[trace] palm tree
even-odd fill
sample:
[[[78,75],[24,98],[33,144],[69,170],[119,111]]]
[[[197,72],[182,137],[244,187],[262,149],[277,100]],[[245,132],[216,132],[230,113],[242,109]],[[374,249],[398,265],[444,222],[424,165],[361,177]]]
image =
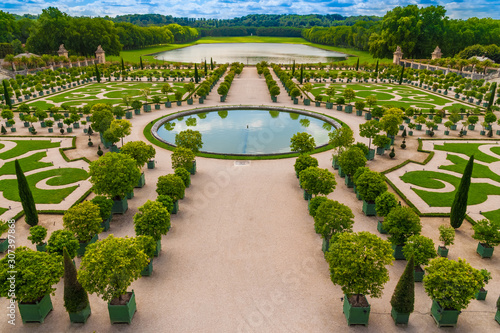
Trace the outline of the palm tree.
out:
[[[448,66],[452,69],[457,65],[458,61],[458,59],[457,59],[453,57],[454,58],[449,58],[448,61]]]
[[[484,68],[484,70],[483,74],[486,74],[487,68],[491,66],[492,66],[493,62],[491,60],[487,59],[483,61],[479,64]]]
[[[53,57],[47,54],[43,54],[45,55],[42,55],[41,59],[45,64],[45,66],[47,66],[53,61]]]
[[[466,59],[460,59],[458,62],[459,71],[462,72],[463,68],[469,65],[469,61]]]
[[[474,71],[474,69],[476,66],[477,65],[480,63],[479,59],[475,58],[477,57],[473,57],[469,60],[469,64],[472,65],[472,71]]]
[[[13,54],[7,54],[4,59],[4,61],[9,62],[11,66],[14,71],[13,63],[14,65],[15,59]]]

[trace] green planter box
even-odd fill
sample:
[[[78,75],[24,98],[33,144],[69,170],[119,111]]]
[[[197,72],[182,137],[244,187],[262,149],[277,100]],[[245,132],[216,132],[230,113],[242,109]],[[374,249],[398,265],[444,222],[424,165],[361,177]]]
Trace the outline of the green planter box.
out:
[[[140,188],[144,187],[146,183],[145,179],[145,175],[144,172],[142,172],[137,185],[136,184],[135,188]]]
[[[342,111],[343,110],[343,106],[341,105],[337,105],[336,110],[338,111]],[[333,107],[333,103],[331,103],[332,105]]]
[[[157,241],[156,247],[154,255],[156,257],[158,257],[161,251],[161,239]]]
[[[80,128],[80,126],[79,122],[75,122],[74,124],[73,122],[73,128],[78,129],[76,128]]]
[[[434,299],[432,305],[431,310],[431,314],[433,318],[438,326],[438,327],[449,326],[456,326],[460,312],[461,311],[453,310],[446,310],[441,307]]]
[[[128,199],[132,199],[134,197],[134,193],[132,189],[132,191],[128,193],[126,193],[126,198]]]
[[[196,173],[196,160],[194,160],[193,163],[192,168],[189,170],[187,171],[189,171],[191,175],[195,175]]]
[[[307,193],[307,192],[305,189],[303,192],[303,196],[304,200],[308,200],[312,199],[312,194]]]
[[[340,166],[339,164],[338,170],[339,176],[342,178],[346,177],[345,176],[345,172],[343,172],[341,167]]]
[[[69,127],[67,129],[67,133],[72,133],[73,132],[73,128]]]
[[[485,300],[487,295],[487,290],[483,290],[485,289],[483,287],[482,289],[478,291],[475,295],[476,300]]]
[[[86,308],[78,312],[73,313],[69,313],[70,321],[73,323],[86,323],[87,320],[91,313],[90,303],[88,303]]]
[[[396,325],[397,324],[403,324],[407,325],[409,320],[410,313],[401,313],[397,312],[394,308],[392,308],[391,313],[391,315]]]
[[[449,249],[445,247],[441,246],[438,246],[437,251],[438,255],[441,257],[447,257],[448,255]]]
[[[444,133],[444,135],[449,135],[450,132],[447,130],[445,130]]]
[[[177,106],[181,106],[182,105],[182,101],[177,101],[176,104],[177,102]]]
[[[41,127],[44,128],[46,128],[46,124],[43,120],[41,123]]]
[[[385,151],[385,148],[383,147],[377,147],[376,150],[376,154],[379,155],[383,155]]]
[[[161,106],[162,105],[156,104],[155,105],[155,110],[160,110]]]
[[[103,228],[103,231],[108,231],[110,228],[110,222],[112,218],[112,214],[110,217],[106,219],[101,222],[101,228]]]
[[[323,237],[322,244],[322,251],[325,255],[326,253],[327,251],[328,253],[329,247],[329,240],[324,238]]]
[[[422,125],[421,124],[417,124],[416,126],[416,130],[421,130],[422,129]]]
[[[141,272],[141,276],[151,276],[153,271],[153,259],[150,259],[148,264]]]
[[[11,132],[15,132],[18,130],[14,127],[12,127],[11,130]]]
[[[77,256],[80,257],[84,256],[86,249],[87,245],[94,243],[98,240],[98,234],[97,234],[88,242],[82,242],[78,245],[80,246],[77,250]]]
[[[113,201],[112,213],[115,214],[124,214],[128,209],[128,203],[126,198],[124,198],[120,200],[113,200],[114,202]]]
[[[179,210],[179,203],[177,199],[174,203],[172,210],[171,209],[170,214],[177,214],[177,213]]]
[[[37,243],[36,248],[36,250],[39,252],[46,252],[46,248],[47,244],[45,241],[43,244],[39,245]]]
[[[110,318],[111,323],[126,323],[130,324],[136,310],[136,305],[135,294],[133,290],[131,293],[131,297],[128,303],[124,305],[112,305],[108,302],[108,310]]]
[[[346,174],[345,180],[345,184],[348,188],[352,188],[354,187],[354,183],[352,179],[347,175]]]
[[[200,97],[199,100],[199,104],[204,104],[204,97]]]
[[[481,130],[480,133],[480,135],[484,135],[483,136],[487,133],[483,130]]]
[[[468,126],[468,130],[472,130],[470,131],[475,130],[475,125],[471,125],[473,124],[469,125]]]
[[[155,167],[155,161],[153,160],[151,160],[147,162],[147,168],[150,169],[154,169]]]
[[[171,108],[171,103],[172,102],[168,101],[164,103],[165,107],[167,108]]]
[[[482,258],[491,258],[493,253],[494,248],[492,247],[487,247],[482,244],[483,243],[478,243],[477,249],[476,251],[481,257]]]
[[[365,113],[365,119],[367,120],[371,120],[372,116],[370,112],[366,112],[368,113]]]
[[[393,250],[393,255],[396,260],[404,260],[406,259],[403,252],[403,245],[395,245],[393,244],[391,245]]]
[[[307,99],[304,99],[303,103],[305,104],[303,105],[309,106],[310,104],[310,100],[306,98]]]
[[[352,113],[352,107],[353,109],[352,105],[346,105],[344,111],[346,113]]]
[[[362,112],[364,111],[360,110],[356,110],[356,116],[362,116]]]
[[[343,312],[347,320],[348,325],[354,325],[354,324],[367,326],[368,325],[370,310],[370,305],[367,307],[354,307],[349,303],[348,296],[344,294]]]
[[[495,319],[499,325],[500,323],[500,310],[497,310],[495,315]]]
[[[377,230],[382,234],[387,234],[387,232],[383,227],[383,222],[379,220],[377,223]]]
[[[376,214],[376,204],[374,203],[370,203],[364,200],[363,199],[363,204],[362,208],[363,212],[366,216],[375,216]]]
[[[140,115],[141,112],[140,109],[134,109],[135,116],[136,115]]]
[[[193,104],[193,100],[194,99],[191,98],[187,99],[187,103],[188,105],[192,105]]]
[[[456,130],[457,126],[458,125],[451,125],[450,128],[452,130]]]
[[[413,271],[414,279],[415,282],[422,282],[425,274],[425,271],[423,269],[420,271],[413,270],[415,271]]]
[[[338,160],[334,159],[332,161],[332,166],[334,170],[340,169],[339,168]]]
[[[321,106],[321,102],[317,101],[316,100],[315,105],[316,107],[320,107]]]
[[[126,114],[126,119],[132,119],[133,115],[131,111],[127,111]]]
[[[367,155],[365,155],[365,158],[368,160],[373,160],[375,156],[375,150],[373,149],[369,149],[369,151]]]
[[[0,253],[3,253],[7,251],[8,247],[9,244],[8,239],[0,239]]]
[[[298,104],[298,99],[296,98],[293,99],[293,104],[297,104],[296,105]]]
[[[112,144],[110,148],[111,153],[112,152],[116,152],[116,153],[120,152],[120,149],[114,144]]]
[[[45,295],[42,299],[33,304],[18,303],[19,310],[23,323],[24,324],[28,322],[38,322],[43,323],[45,318],[52,309],[53,311],[53,306],[51,300],[50,295]]]

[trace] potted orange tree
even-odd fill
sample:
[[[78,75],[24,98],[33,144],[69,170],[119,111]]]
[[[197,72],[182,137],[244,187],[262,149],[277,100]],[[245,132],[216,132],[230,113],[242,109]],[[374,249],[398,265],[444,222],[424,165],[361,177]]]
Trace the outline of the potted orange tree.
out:
[[[392,209],[389,214],[384,219],[383,227],[389,235],[389,240],[392,244],[392,247],[394,251],[394,258],[398,260],[406,259],[403,252],[403,247],[406,243],[407,239],[411,236],[420,234],[422,226],[421,227],[420,219],[416,213],[409,207],[405,206],[399,206]]]

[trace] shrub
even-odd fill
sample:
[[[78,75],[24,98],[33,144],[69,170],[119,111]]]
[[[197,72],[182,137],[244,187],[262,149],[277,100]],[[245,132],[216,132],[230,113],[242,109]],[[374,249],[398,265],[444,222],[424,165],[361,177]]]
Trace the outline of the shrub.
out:
[[[368,202],[373,203],[378,196],[383,193],[387,191],[388,187],[383,177],[380,173],[372,171],[365,171],[357,178],[356,183],[356,188],[363,199]]]
[[[180,132],[175,136],[175,143],[178,147],[189,148],[192,152],[197,153],[202,148],[203,144],[202,140],[202,136],[200,132],[188,129]]]
[[[44,227],[39,225],[35,225],[37,226],[30,227],[29,232],[30,230],[30,236],[28,236],[28,241],[29,239],[32,243],[33,244],[38,245],[42,245],[47,235],[47,229]]]
[[[103,196],[97,196],[90,200],[91,202],[99,207],[99,211],[101,219],[104,220],[108,219],[111,215],[112,210],[113,202],[112,200]]]
[[[392,209],[390,213],[386,216],[383,225],[383,227],[387,232],[390,235],[389,240],[392,244],[397,245],[404,245],[407,239],[411,236],[420,234],[421,230],[421,226],[420,219],[416,213],[409,207],[403,206],[399,206]]]
[[[140,212],[136,213],[134,216],[134,221],[135,231],[137,235],[145,235],[153,237],[155,241],[161,240],[161,235],[166,235],[170,227],[170,214],[166,207],[160,202],[148,200],[144,205],[138,208]]]
[[[455,230],[453,227],[445,225],[440,225],[439,228],[440,235],[439,240],[442,241],[445,247],[449,245],[453,245],[455,237]]]
[[[390,192],[386,191],[380,195],[375,199],[376,209],[378,216],[385,217],[394,208],[398,205],[398,203],[394,194]]]
[[[316,195],[320,194],[327,195],[332,192],[336,188],[336,183],[335,176],[331,172],[326,169],[322,169],[315,167],[310,167],[300,172],[299,177],[300,183],[303,189],[308,193],[312,195]]]
[[[77,272],[76,268],[69,255],[67,250],[65,248],[63,251],[64,263],[64,305],[68,313],[73,313],[78,312],[86,308],[89,303],[88,295],[81,285],[77,279]]]
[[[311,199],[309,203],[309,212],[310,216],[315,217],[318,207],[324,202],[330,199],[324,196],[316,196]]]
[[[185,186],[183,180],[179,176],[172,174],[167,175],[158,177],[157,187],[156,191],[158,195],[167,195],[171,197],[175,201],[183,198],[185,191]]]
[[[100,207],[90,201],[84,201],[68,209],[63,216],[63,226],[72,232],[80,242],[84,243],[89,242],[94,236],[102,231],[101,225],[102,219],[100,213]]]
[[[190,185],[191,182],[190,177],[191,175],[189,171],[188,171],[183,167],[179,167],[175,169],[174,174],[178,176],[182,179],[184,184],[186,188]]]
[[[49,238],[47,244],[47,252],[51,254],[55,254],[63,257],[63,250],[65,247],[71,258],[75,257],[77,252],[76,252],[79,247],[79,243],[72,232],[64,229],[60,229],[53,232]]]
[[[367,160],[364,153],[359,147],[352,146],[340,154],[338,162],[343,171],[350,177],[354,174],[357,169],[366,165]]]
[[[420,235],[413,235],[408,238],[403,248],[403,252],[406,258],[414,257],[415,266],[423,265],[427,265],[430,259],[435,258],[437,255],[434,242],[430,238]]]
[[[187,170],[191,169],[193,165],[193,161],[195,160],[195,154],[190,149],[181,147],[177,147],[174,151],[171,156],[172,162],[172,168],[175,169],[181,167]]]
[[[410,257],[404,271],[399,280],[397,284],[393,294],[390,302],[393,309],[399,313],[412,313],[414,310],[414,302],[415,298],[414,285],[414,267],[415,265],[413,257]]]
[[[315,223],[315,231],[325,239],[330,240],[334,234],[345,232],[352,232],[352,228],[354,215],[349,207],[338,202],[328,199],[321,204],[317,209],[314,217]]]
[[[317,167],[318,165],[318,160],[310,155],[304,155],[306,154],[298,156],[297,158],[294,167],[296,174],[299,175],[301,171],[306,169],[309,167]]]
[[[500,220],[493,220],[483,219],[478,221],[473,226],[474,234],[471,236],[475,239],[484,244],[488,247],[492,247],[500,245]]]
[[[174,208],[174,201],[170,196],[166,195],[158,195],[156,201],[160,202],[170,213]]]

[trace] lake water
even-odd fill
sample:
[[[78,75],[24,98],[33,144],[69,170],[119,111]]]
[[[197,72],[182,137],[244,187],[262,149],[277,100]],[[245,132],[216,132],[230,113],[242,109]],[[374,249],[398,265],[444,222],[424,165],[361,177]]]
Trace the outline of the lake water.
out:
[[[262,61],[266,61],[270,63],[291,64],[294,59],[296,63],[329,63],[335,61],[346,60],[346,54],[321,49],[305,45],[299,44],[261,43],[217,43],[213,44],[200,44],[155,54],[156,59],[175,62],[190,62],[197,63],[207,61],[208,64],[211,58],[218,63],[226,63],[239,62],[249,65],[254,65]]]
[[[175,135],[186,129],[198,130],[202,134],[203,146],[201,151],[223,154],[267,154],[291,152],[290,147],[290,138],[298,132],[307,132],[314,137],[317,147],[328,143],[329,139],[328,133],[336,129],[332,125],[317,118],[291,112],[259,110],[221,110],[194,114],[177,118],[166,123],[159,127],[157,132],[158,136],[168,143],[175,144]]]

